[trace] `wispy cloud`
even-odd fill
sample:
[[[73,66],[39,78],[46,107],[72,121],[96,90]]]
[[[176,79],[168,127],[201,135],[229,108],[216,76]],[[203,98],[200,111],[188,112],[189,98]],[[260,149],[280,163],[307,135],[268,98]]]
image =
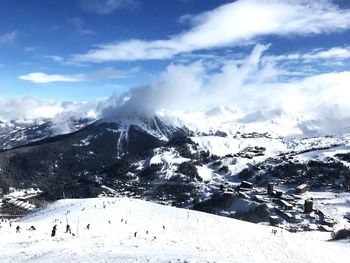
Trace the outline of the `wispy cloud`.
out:
[[[5,33],[1,35],[0,36],[0,45],[3,44],[11,44],[11,45],[15,44],[16,41],[18,37],[18,31],[14,31],[6,33]]]
[[[106,15],[110,14],[119,9],[133,9],[139,6],[139,0],[81,0],[80,3],[82,9],[90,12],[95,13],[102,15]]]
[[[91,64],[76,61],[70,60],[68,60],[62,56],[54,55],[44,55],[43,58],[50,60],[52,62],[57,63],[64,66],[68,66],[85,67],[89,67],[90,65]]]
[[[230,47],[250,42],[256,38],[269,35],[290,36],[304,36],[342,31],[350,28],[350,9],[341,9],[330,1],[310,1],[296,0],[292,1],[276,0],[239,0],[221,6],[213,10],[190,17],[186,16],[186,20],[191,22],[191,28],[183,33],[164,39],[150,41],[135,39],[119,42],[102,44],[84,54],[77,54],[72,57],[73,61],[86,62],[101,62],[105,61],[167,59],[181,53],[224,47]]]
[[[54,62],[59,63],[64,62],[65,59],[63,57],[55,55],[48,55],[44,56],[44,57],[53,61]]]
[[[82,82],[95,81],[113,79],[126,77],[128,73],[116,70],[110,67],[89,73],[75,74],[71,75],[69,74],[65,75],[55,74],[48,74],[41,72],[36,72],[30,73],[26,75],[22,75],[17,78],[22,79],[20,80],[30,81],[34,83],[40,83],[63,82]]]
[[[68,19],[68,22],[73,25],[73,26],[79,33],[84,34],[94,34],[95,32],[91,30],[85,28],[85,24],[84,20],[78,17],[75,17]]]
[[[350,46],[346,46],[348,47],[334,47],[330,49],[326,50],[320,50],[314,51],[310,53],[304,54],[302,56],[303,59],[346,59],[350,58]]]
[[[309,52],[303,53],[297,53],[287,54],[276,56],[267,56],[266,59],[273,61],[286,61],[301,60],[305,61],[322,60],[327,60],[331,59],[336,60],[342,60],[349,59],[350,57],[350,46],[345,46],[343,47],[334,47],[327,49],[320,49],[322,48],[315,49]]]
[[[32,52],[36,51],[36,47],[30,46],[26,47],[24,49],[25,52]]]

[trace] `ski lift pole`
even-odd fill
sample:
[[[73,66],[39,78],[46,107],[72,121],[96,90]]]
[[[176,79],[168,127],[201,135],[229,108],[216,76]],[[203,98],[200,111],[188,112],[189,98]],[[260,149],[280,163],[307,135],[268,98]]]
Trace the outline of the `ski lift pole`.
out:
[[[63,190],[63,195],[65,207],[67,208],[66,200],[65,196],[65,192]],[[67,210],[65,216],[66,214],[66,225],[68,225],[68,212]]]
[[[79,217],[78,215],[77,228],[77,237],[79,233]]]

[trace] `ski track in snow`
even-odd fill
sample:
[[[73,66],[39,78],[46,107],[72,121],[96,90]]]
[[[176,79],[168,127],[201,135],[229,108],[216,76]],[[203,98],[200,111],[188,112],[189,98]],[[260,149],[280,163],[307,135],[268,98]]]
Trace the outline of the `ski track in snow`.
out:
[[[123,148],[123,139],[126,146],[128,142],[129,125],[128,127],[125,127],[125,129],[121,129],[120,132],[117,144],[117,156],[121,158],[124,153]]]
[[[178,262],[315,262],[319,263],[328,262],[346,263],[350,260],[349,248],[350,242],[330,242],[308,239],[304,235],[294,234],[278,229],[276,236],[271,233],[272,227],[253,224],[233,219],[182,209],[160,205],[140,200],[124,198],[97,198],[93,199],[60,200],[43,209],[36,211],[9,227],[8,223],[1,223],[2,227],[0,231],[0,262]],[[68,210],[67,218],[75,236],[65,233],[66,216]],[[57,234],[54,238],[50,236],[51,229],[57,223]],[[17,224],[22,227],[20,235],[15,233],[15,228]],[[26,231],[32,225],[36,227],[37,231]],[[91,229],[87,230],[86,225],[91,223]]]

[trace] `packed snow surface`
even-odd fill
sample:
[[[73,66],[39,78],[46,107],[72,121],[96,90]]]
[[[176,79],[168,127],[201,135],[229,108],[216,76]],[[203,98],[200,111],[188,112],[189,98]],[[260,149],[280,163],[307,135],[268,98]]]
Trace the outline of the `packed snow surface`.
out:
[[[98,198],[94,199],[66,200],[57,201],[45,208],[32,213],[18,222],[14,222],[11,227],[5,222],[1,222],[0,239],[0,262],[260,262],[338,262],[349,262],[350,258],[349,250],[350,242],[330,242],[312,239],[300,234],[294,234],[278,229],[277,234],[272,234],[272,227],[258,225],[236,220],[203,213],[170,207],[139,200],[124,198]],[[75,236],[65,233],[67,219]],[[51,238],[51,229],[57,223],[57,235]],[[16,233],[15,228],[18,224],[21,228],[21,233]],[[27,230],[32,224],[37,230],[31,231]],[[90,229],[85,228],[90,224]]]

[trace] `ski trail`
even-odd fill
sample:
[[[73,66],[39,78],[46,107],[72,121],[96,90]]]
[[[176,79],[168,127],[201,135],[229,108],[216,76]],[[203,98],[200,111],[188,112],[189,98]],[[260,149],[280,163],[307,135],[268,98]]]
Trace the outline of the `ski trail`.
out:
[[[129,130],[130,126],[129,125],[125,127],[120,131],[120,133],[117,144],[117,157],[120,158],[126,153],[127,153],[127,147],[129,139]],[[123,146],[124,143],[124,148]]]
[[[154,119],[153,121],[155,126],[156,126],[157,133],[161,136],[159,137],[166,140],[167,138],[167,136],[163,133],[161,129],[159,128],[157,119]]]

